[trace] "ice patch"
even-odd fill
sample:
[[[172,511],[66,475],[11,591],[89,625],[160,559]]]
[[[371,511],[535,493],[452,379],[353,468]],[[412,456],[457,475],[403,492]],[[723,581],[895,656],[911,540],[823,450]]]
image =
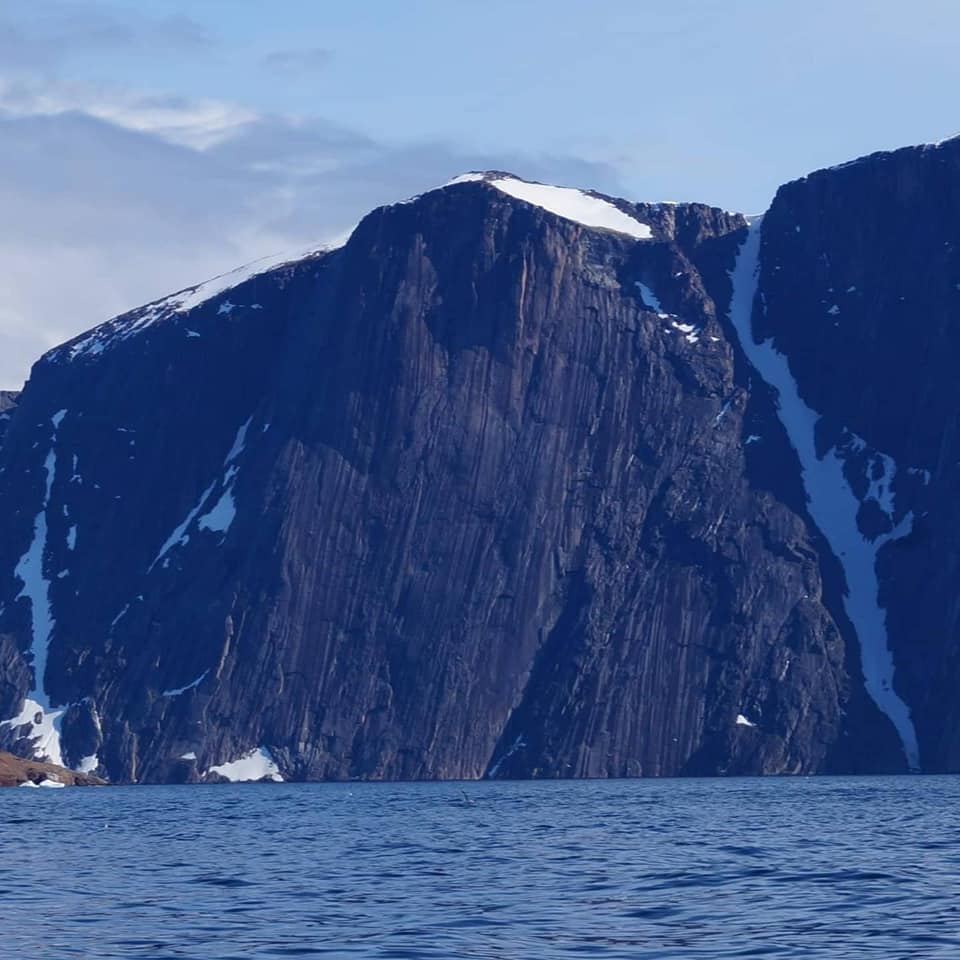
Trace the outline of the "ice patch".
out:
[[[752,727],[756,727],[756,724],[748,719],[744,714],[738,714],[735,721],[735,725],[740,726]]]
[[[915,729],[907,706],[893,688],[894,666],[888,643],[886,615],[879,603],[879,584],[876,569],[877,553],[886,542],[906,536],[912,528],[912,514],[907,514],[893,530],[870,541],[861,533],[856,519],[861,505],[844,476],[844,460],[835,448],[818,458],[815,442],[815,428],[820,416],[803,402],[785,356],[777,352],[771,340],[756,344],[752,330],[752,311],[757,288],[760,246],[760,220],[752,222],[731,275],[733,286],[729,315],[749,362],[778,395],[778,415],[799,458],[811,516],[841,564],[846,579],[845,607],[859,640],[866,689],[879,708],[889,717],[900,737],[909,768],[919,770],[919,753]]]
[[[210,767],[207,773],[215,773],[233,782],[255,781],[267,778],[276,782],[284,782],[279,769],[270,752],[266,747],[261,746],[251,751],[237,760]]]
[[[68,550],[73,551],[76,545],[77,529],[77,525],[74,524],[69,527],[67,535],[67,546]]]
[[[191,751],[180,755],[179,759],[196,761],[197,757],[196,752]]]
[[[832,316],[836,316],[840,314],[840,309],[838,305],[834,304],[827,311],[828,314]]]

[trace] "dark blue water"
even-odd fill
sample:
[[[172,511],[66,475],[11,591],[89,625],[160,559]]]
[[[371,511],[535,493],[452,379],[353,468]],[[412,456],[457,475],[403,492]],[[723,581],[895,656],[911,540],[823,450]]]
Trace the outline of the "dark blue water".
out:
[[[14,960],[82,958],[271,958],[312,957],[413,958],[853,958],[960,957],[960,778],[803,779],[367,785],[256,785],[0,791],[0,956]]]

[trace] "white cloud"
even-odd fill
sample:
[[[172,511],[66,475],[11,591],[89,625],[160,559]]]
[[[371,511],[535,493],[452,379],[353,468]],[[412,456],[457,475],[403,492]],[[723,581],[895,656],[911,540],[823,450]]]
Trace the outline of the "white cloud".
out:
[[[428,189],[469,168],[507,169],[529,177],[618,190],[611,168],[563,156],[538,158],[463,150],[445,143],[384,144],[316,118],[263,116],[240,105],[91,88],[54,82],[0,82],[0,208],[5,212],[0,238],[0,389],[20,385],[32,361],[48,348],[120,312],[265,255],[307,248],[341,235],[372,208]]]
[[[188,100],[161,94],[137,93],[54,81],[38,82],[4,80],[0,77],[0,111],[14,117],[52,116],[76,111],[107,121],[129,130],[153,134],[169,142],[202,150],[221,143],[260,118],[256,112],[238,105],[213,99]]]

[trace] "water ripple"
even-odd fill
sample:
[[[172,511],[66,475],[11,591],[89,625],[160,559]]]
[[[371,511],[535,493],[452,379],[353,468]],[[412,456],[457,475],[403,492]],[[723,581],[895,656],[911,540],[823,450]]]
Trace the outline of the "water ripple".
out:
[[[542,783],[269,785],[0,792],[0,925],[4,932],[4,955],[19,960],[141,958],[148,960],[213,960],[285,958],[574,958],[653,960],[663,958],[955,958],[960,956],[960,777],[627,781]]]

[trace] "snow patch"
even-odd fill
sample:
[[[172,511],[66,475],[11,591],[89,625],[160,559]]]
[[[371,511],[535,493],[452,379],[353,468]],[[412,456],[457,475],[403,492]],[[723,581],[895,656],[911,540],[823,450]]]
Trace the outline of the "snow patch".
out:
[[[38,695],[34,692],[25,699],[21,711],[17,716],[2,722],[0,726],[16,731],[20,728],[28,728],[23,736],[31,741],[33,755],[33,759],[43,760],[60,766],[64,765],[61,747],[60,728],[62,717],[67,708],[52,709],[33,698]]]
[[[907,514],[894,529],[871,540],[863,535],[856,521],[861,504],[844,476],[844,457],[833,447],[821,459],[816,452],[815,428],[820,416],[803,402],[786,357],[775,349],[772,340],[756,343],[752,331],[752,310],[757,290],[761,232],[759,219],[752,222],[731,275],[733,287],[729,316],[749,361],[763,379],[778,392],[778,414],[799,457],[810,513],[841,565],[846,579],[845,608],[858,636],[866,689],[879,708],[890,718],[900,737],[910,769],[919,769],[919,753],[915,729],[907,706],[893,688],[894,666],[887,635],[886,615],[879,602],[879,583],[876,570],[877,554],[884,544],[907,535],[912,528],[912,514]],[[892,506],[892,501],[880,488],[871,487],[883,506]]]
[[[265,747],[261,746],[249,752],[239,759],[210,767],[207,773],[215,773],[233,782],[255,781],[267,778],[276,782],[284,782],[276,763],[269,750]]]
[[[627,235],[639,240],[653,239],[650,226],[625,213],[608,201],[592,196],[574,188],[557,187],[509,178],[489,180],[495,188],[515,198],[539,207],[559,216],[589,227],[604,229]]]
[[[180,755],[179,759],[196,761],[197,757],[196,752],[191,751]]]
[[[160,322],[171,320],[186,313],[247,281],[285,265],[298,263],[322,253],[332,252],[342,246],[346,237],[332,243],[315,246],[296,254],[282,254],[264,257],[243,266],[114,318],[98,326],[65,345],[54,349],[47,355],[50,359],[71,361],[81,358],[93,358],[119,343]],[[225,310],[227,302],[218,309],[218,314],[230,312],[234,305]],[[188,331],[188,336],[197,335],[195,331]]]
[[[756,724],[748,719],[744,714],[738,714],[735,721],[735,725],[740,726],[752,727],[756,727]]]
[[[46,693],[44,682],[50,642],[55,624],[50,596],[50,582],[45,575],[43,567],[48,537],[48,524],[47,515],[56,473],[56,448],[58,431],[68,411],[60,410],[51,417],[52,432],[49,451],[43,464],[44,478],[44,495],[39,511],[34,519],[32,541],[15,567],[14,576],[21,581],[22,587],[15,599],[26,598],[30,604],[31,618],[31,645],[30,649],[33,684],[19,715],[0,724],[13,729],[24,727],[29,728],[24,736],[32,741],[34,757],[63,765],[60,741],[60,722],[65,708],[54,710]]]
[[[97,754],[92,754],[81,759],[79,764],[76,768],[77,772],[85,774],[91,774],[99,767],[99,759]]]
[[[442,188],[469,182],[485,182],[501,192],[566,219],[592,228],[608,230],[627,235],[639,240],[648,240],[653,238],[651,227],[621,210],[609,201],[575,188],[562,187],[526,181],[513,177],[480,172],[469,172],[456,177],[444,184]]]
[[[236,508],[233,493],[234,481],[239,469],[235,462],[240,456],[245,448],[247,434],[252,418],[251,416],[238,430],[224,463],[224,473],[221,479],[212,481],[202,494],[198,502],[169,536],[148,568],[148,573],[176,546],[185,546],[191,537],[188,531],[194,520],[198,520],[198,528],[226,534],[236,514]],[[223,488],[219,500],[204,514],[200,514],[218,485]]]
[[[482,181],[486,179],[486,174],[479,172],[469,172],[457,176],[443,184],[441,189],[447,187],[462,183]]]
[[[701,329],[693,324],[683,323],[671,319],[671,327],[683,334],[686,341],[691,344],[696,344],[699,340]]]
[[[216,486],[215,479],[202,494],[200,499],[177,528],[171,533],[148,568],[148,574],[158,562],[175,546],[182,546],[189,542],[189,535],[186,531],[203,508],[204,505]]]
[[[209,673],[209,668],[193,681],[181,687],[173,689],[165,690],[161,693],[163,697],[176,697],[200,685]]]
[[[199,518],[197,527],[224,534],[228,531],[236,515],[236,506],[233,491],[235,479],[239,469],[235,462],[245,449],[246,437],[252,418],[252,416],[239,428],[233,444],[225,460],[223,477],[221,482],[224,489],[217,503],[205,514]]]
[[[526,745],[521,733],[516,738],[508,750],[492,764],[486,776],[489,780],[495,777],[503,763]]]

